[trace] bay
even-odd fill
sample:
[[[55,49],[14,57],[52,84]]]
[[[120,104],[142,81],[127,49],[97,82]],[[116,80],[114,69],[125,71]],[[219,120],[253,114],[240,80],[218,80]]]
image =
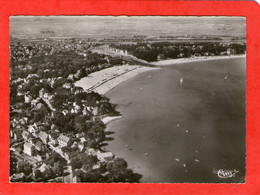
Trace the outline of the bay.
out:
[[[142,175],[141,182],[149,183],[240,183],[245,181],[245,139],[246,133],[245,124],[246,59],[243,57],[234,59],[222,59],[165,66],[159,70],[145,72],[120,84],[106,94],[110,99],[112,103],[117,104],[117,109],[122,115],[122,119],[111,122],[107,126],[105,130],[115,132],[110,136],[114,139],[108,142],[106,149],[112,152],[117,156],[125,159],[132,170]],[[232,178],[221,179],[216,172],[220,170],[234,170],[238,171]],[[181,87],[180,81],[181,77],[184,81]]]

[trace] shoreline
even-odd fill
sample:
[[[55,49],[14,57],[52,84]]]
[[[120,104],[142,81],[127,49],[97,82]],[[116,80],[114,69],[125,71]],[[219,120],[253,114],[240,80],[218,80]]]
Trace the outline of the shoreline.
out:
[[[75,82],[75,86],[77,86],[82,87],[85,91],[89,92],[93,91],[103,95],[115,87],[119,84],[141,73],[151,70],[157,70],[160,68],[156,67],[150,67],[135,65],[124,65],[120,66],[115,66],[108,68],[92,73],[85,77]]]
[[[167,66],[177,64],[187,63],[192,62],[209,61],[211,60],[226,59],[230,59],[246,57],[246,54],[242,54],[244,55],[239,55],[221,56],[204,56],[188,58],[184,58],[172,59],[162,60],[149,63],[152,65],[159,66]]]

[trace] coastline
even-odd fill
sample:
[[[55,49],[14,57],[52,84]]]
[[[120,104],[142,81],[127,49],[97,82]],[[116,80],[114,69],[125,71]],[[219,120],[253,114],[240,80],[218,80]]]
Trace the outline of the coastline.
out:
[[[213,60],[224,59],[228,59],[237,58],[246,57],[246,54],[242,54],[244,55],[239,55],[221,56],[204,56],[189,58],[182,58],[174,59],[162,60],[149,63],[152,65],[159,66],[167,66],[175,64],[187,63],[192,62],[206,61]]]
[[[83,78],[78,81],[75,82],[75,86],[77,86],[82,87],[85,91],[89,92],[93,91],[103,95],[116,86],[121,83],[141,73],[151,70],[157,70],[160,68],[156,67],[150,67],[135,65],[123,65],[121,66],[114,66],[110,68],[108,68],[89,74],[88,76]]]

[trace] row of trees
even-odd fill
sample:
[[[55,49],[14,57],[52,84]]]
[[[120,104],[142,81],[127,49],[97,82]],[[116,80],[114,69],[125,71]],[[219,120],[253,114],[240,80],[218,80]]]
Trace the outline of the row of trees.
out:
[[[236,44],[238,43],[231,44],[213,43],[209,42],[195,43],[177,43],[163,42],[158,43],[150,43],[152,44],[147,43],[127,44],[111,45],[114,47],[125,50],[128,50],[130,53],[138,58],[143,59],[147,61],[156,61],[159,55],[163,59],[171,58],[171,59],[183,57],[189,57],[193,55],[198,54],[202,56],[207,55],[219,55],[223,52],[230,48],[236,52],[236,54],[241,54],[245,53],[246,45],[244,44]]]

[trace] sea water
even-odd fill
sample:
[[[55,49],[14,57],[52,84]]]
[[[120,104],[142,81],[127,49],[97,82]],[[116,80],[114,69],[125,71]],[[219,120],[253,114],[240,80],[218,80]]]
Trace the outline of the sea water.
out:
[[[145,72],[120,84],[105,95],[110,98],[112,103],[118,104],[116,108],[122,115],[122,119],[107,124],[106,131],[115,132],[110,136],[114,139],[108,142],[106,149],[123,158],[127,161],[129,166],[134,172],[142,175],[140,182],[151,183],[182,183],[187,182],[198,183],[234,183],[240,183],[245,181],[245,137],[246,133],[245,124],[246,63],[246,58],[214,60],[179,64],[164,67],[159,70]],[[232,172],[231,176],[225,178],[221,177],[220,171]],[[181,77],[183,81],[181,86],[180,82]]]

